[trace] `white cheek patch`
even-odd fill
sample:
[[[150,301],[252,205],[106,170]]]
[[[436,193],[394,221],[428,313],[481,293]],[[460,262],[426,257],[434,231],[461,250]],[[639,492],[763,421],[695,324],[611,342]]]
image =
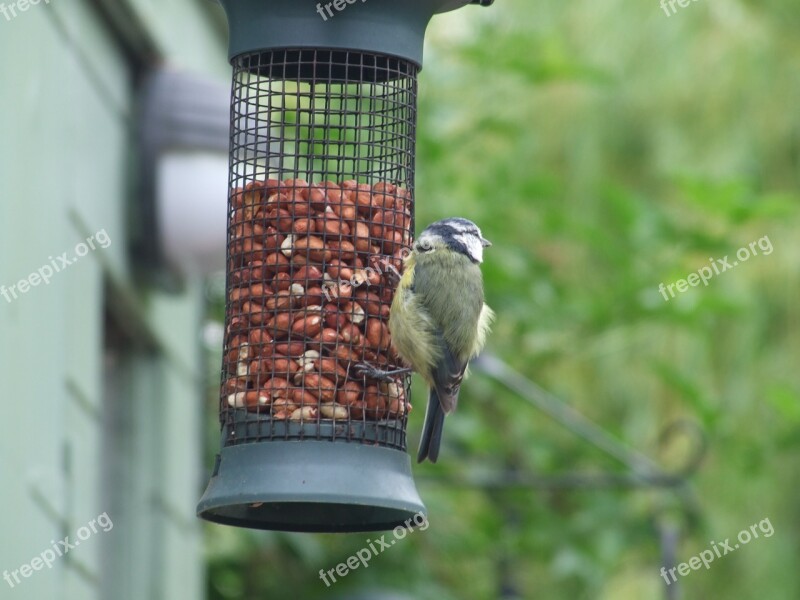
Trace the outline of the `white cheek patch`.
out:
[[[453,237],[465,246],[470,257],[477,262],[481,263],[483,259],[483,246],[480,240],[477,236],[470,234],[458,234]]]

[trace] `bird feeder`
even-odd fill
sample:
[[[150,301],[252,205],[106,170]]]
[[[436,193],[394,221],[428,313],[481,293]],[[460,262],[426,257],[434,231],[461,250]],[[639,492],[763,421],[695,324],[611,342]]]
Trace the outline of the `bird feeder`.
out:
[[[425,28],[434,14],[467,5],[469,0],[339,0],[317,3],[292,0],[222,0],[230,25],[230,58],[233,66],[227,254],[226,313],[220,403],[221,445],[210,483],[198,507],[198,516],[218,523],[262,529],[331,532],[390,529],[425,511],[414,483],[405,443],[411,379],[405,374],[372,381],[361,372],[360,364],[390,371],[399,366],[387,325],[394,289],[413,233],[417,82]]]

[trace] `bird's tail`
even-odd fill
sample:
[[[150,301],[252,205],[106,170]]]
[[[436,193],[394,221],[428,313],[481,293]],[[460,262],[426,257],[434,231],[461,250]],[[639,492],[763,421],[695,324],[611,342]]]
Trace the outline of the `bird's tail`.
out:
[[[426,413],[417,459],[419,464],[427,458],[433,463],[437,461],[439,452],[443,429],[445,414],[443,410],[437,393],[435,389],[431,387]]]

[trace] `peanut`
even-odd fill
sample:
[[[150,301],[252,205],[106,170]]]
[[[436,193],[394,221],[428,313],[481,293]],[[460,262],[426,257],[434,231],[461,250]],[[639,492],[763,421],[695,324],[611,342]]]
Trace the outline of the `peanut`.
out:
[[[337,402],[342,405],[347,406],[351,406],[360,400],[363,391],[361,385],[354,381],[347,381],[342,387],[337,394]]]
[[[269,410],[274,420],[361,419],[401,418],[409,410],[403,380],[372,382],[365,389],[349,371],[356,362],[366,362],[381,368],[398,363],[387,325],[395,278],[401,271],[411,238],[412,201],[409,192],[385,181],[371,186],[351,179],[340,183],[269,179],[249,182],[242,188],[232,189],[230,199],[226,347],[222,405],[254,411]]]
[[[311,260],[319,262],[326,262],[332,259],[333,253],[332,242],[327,247],[321,238],[316,236],[307,236],[296,239],[292,238],[292,242],[290,246],[292,252],[306,257]],[[286,248],[286,241],[283,242],[282,248]],[[286,255],[286,249],[282,250]]]
[[[299,357],[303,355],[305,351],[305,343],[297,341],[299,342],[287,342],[279,343],[274,345],[275,352],[287,357]]]
[[[337,420],[347,419],[349,412],[347,408],[338,404],[332,403],[334,404],[323,404],[319,410],[320,414],[325,418]]]
[[[317,373],[312,372],[304,374],[303,383],[305,390],[318,397],[321,402],[333,402],[336,395],[336,386],[335,382]]]
[[[292,401],[295,405],[312,407],[318,405],[318,398],[312,394],[311,391],[300,388],[294,388],[291,392],[291,397]]]
[[[291,333],[294,335],[304,336],[308,338],[312,338],[318,334],[322,329],[322,316],[315,314],[301,318],[294,322],[291,328]]]
[[[312,406],[304,406],[301,408],[299,408],[293,411],[289,418],[292,420],[297,420],[301,421],[308,420],[312,420],[316,419],[318,414],[318,410]]]

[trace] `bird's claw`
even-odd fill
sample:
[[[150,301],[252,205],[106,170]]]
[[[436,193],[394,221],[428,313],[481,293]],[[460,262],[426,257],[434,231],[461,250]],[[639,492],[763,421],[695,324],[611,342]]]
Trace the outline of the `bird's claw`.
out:
[[[401,274],[397,270],[393,269],[386,269],[385,276],[391,288],[396,288],[399,284],[401,280]]]
[[[411,372],[411,369],[407,368],[403,368],[389,371],[376,368],[366,363],[360,363],[354,366],[354,370],[359,376],[378,381],[389,381],[393,377],[406,374]]]
[[[361,377],[362,377],[379,381],[386,381],[389,377],[386,371],[374,367],[365,363],[360,363],[354,366],[355,373]]]

